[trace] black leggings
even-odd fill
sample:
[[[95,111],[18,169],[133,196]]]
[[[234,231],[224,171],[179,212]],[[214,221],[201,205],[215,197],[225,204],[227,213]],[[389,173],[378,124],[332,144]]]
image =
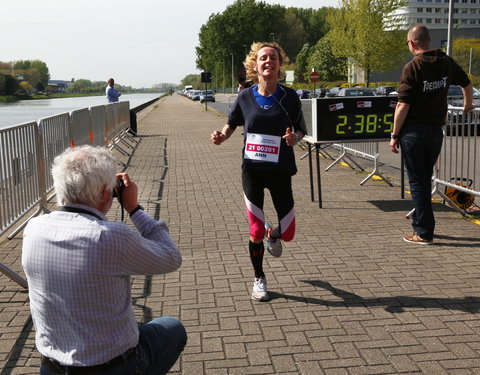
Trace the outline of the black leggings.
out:
[[[270,192],[275,209],[277,213],[281,237],[282,240],[287,242],[293,240],[295,233],[295,218],[294,203],[291,182],[291,176],[287,174],[275,171],[269,171],[253,170],[246,168],[242,168],[242,181],[245,201],[250,227],[250,237],[259,240],[263,240],[265,233],[265,216],[263,211],[264,199],[264,189],[267,188]]]

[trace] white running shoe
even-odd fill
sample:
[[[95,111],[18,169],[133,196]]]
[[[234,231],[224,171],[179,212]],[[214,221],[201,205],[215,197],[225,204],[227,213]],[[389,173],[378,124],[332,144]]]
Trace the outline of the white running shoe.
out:
[[[273,230],[273,229],[269,223],[265,223],[265,228],[266,232],[265,239],[265,247],[270,254],[275,257],[281,257],[282,253],[282,244],[280,239],[278,238],[272,240],[271,237]]]
[[[252,292],[252,299],[261,302],[265,302],[270,300],[270,297],[267,291],[267,282],[265,277],[260,277],[262,278],[255,278],[255,279]]]

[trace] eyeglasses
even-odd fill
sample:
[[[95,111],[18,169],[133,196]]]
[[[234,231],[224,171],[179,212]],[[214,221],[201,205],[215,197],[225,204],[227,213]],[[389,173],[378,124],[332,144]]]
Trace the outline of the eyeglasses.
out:
[[[406,43],[407,48],[408,47],[410,40],[407,40]]]

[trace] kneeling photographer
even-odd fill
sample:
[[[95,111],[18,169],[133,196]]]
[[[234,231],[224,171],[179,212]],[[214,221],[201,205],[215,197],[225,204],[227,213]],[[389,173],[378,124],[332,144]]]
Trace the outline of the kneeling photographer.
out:
[[[187,334],[182,324],[174,317],[160,317],[138,327],[131,303],[131,275],[152,275],[176,271],[182,263],[182,257],[171,237],[166,223],[152,219],[138,203],[138,188],[126,173],[115,174],[116,160],[109,150],[100,147],[83,146],[68,149],[55,158],[52,172],[59,210],[31,219],[24,232],[22,263],[28,281],[31,312],[36,331],[36,345],[42,356],[40,374],[164,374],[173,366],[186,344]],[[106,216],[113,203],[114,195],[121,201],[137,231],[121,222],[109,222]]]

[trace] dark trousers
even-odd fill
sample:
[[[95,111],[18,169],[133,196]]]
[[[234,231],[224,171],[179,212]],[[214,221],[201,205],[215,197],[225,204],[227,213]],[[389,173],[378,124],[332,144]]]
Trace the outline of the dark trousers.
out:
[[[434,166],[442,149],[443,135],[442,129],[439,125],[432,126],[419,124],[406,126],[402,129],[400,141],[409,180],[411,195],[415,210],[412,217],[412,226],[415,232],[422,238],[426,240],[432,240],[434,235],[435,221],[432,207],[431,196],[431,180]]]

